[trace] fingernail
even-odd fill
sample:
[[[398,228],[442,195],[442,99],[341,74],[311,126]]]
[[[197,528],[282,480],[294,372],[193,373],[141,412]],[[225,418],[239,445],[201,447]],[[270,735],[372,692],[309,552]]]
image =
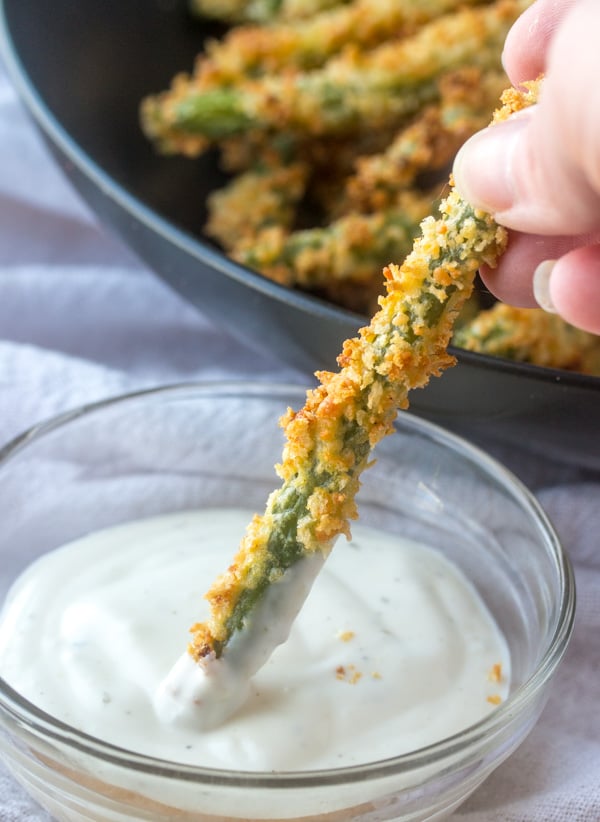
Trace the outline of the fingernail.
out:
[[[545,260],[538,265],[533,274],[533,294],[536,301],[541,308],[550,313],[557,313],[550,294],[550,285],[551,275],[557,260]]]
[[[528,118],[522,116],[523,112],[506,121],[487,128],[473,135],[460,149],[455,160],[453,172],[456,187],[461,196],[468,202],[493,214],[499,213],[511,207],[515,198],[513,167],[513,157],[527,123]]]

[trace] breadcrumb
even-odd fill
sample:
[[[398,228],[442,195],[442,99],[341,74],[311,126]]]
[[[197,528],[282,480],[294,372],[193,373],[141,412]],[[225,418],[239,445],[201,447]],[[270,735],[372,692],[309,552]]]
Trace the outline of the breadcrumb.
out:
[[[502,681],[503,676],[502,671],[502,667],[501,663],[495,663],[490,670],[488,674],[488,681],[498,683]]]

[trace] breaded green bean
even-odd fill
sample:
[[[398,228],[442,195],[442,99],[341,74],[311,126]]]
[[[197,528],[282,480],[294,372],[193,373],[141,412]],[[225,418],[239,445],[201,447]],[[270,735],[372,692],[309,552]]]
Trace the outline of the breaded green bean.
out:
[[[390,123],[398,123],[438,97],[437,79],[440,74],[465,64],[488,68],[499,68],[500,53],[507,31],[516,18],[529,4],[531,0],[499,0],[490,6],[467,8],[440,18],[422,27],[414,36],[385,44],[369,51],[347,54],[330,61],[320,70],[266,77],[237,86],[204,90],[196,87],[193,81],[179,77],[169,92],[145,99],[141,111],[143,129],[163,150],[177,151],[187,138],[199,137],[199,151],[203,144],[252,129],[295,131],[314,136],[355,133],[367,123],[371,129],[381,128]]]
[[[432,211],[433,196],[407,191],[395,208],[371,215],[351,214],[323,227],[288,232],[277,226],[238,244],[232,251],[233,258],[281,284],[309,289],[328,287],[334,282],[347,280],[355,283],[368,282],[392,259],[403,258],[410,250],[422,219]]]
[[[467,67],[443,76],[440,81],[440,103],[429,106],[395,138],[383,152],[357,159],[354,172],[347,179],[342,200],[344,212],[356,211],[367,212],[390,208],[397,199],[398,193],[414,183],[419,174],[444,169],[452,159],[457,150],[468,137],[488,123],[498,99],[508,80],[502,71],[483,72],[475,67]]]
[[[207,17],[229,23],[241,23],[245,22],[266,23],[276,20],[293,20],[307,18],[324,10],[345,4],[351,0],[190,0],[190,7],[192,12],[200,16]]]
[[[535,308],[517,308],[498,302],[491,308],[481,312],[472,320],[457,331],[453,339],[453,345],[469,350],[545,367],[563,369],[600,376],[600,337],[574,327],[563,320],[560,316]]]
[[[202,86],[227,85],[291,67],[307,70],[321,66],[348,44],[354,48],[371,48],[386,40],[395,39],[416,29],[426,23],[461,6],[481,4],[485,0],[354,0],[354,2],[325,11],[315,17],[287,24],[279,24],[235,27],[220,40],[213,40],[207,43],[205,55],[199,59],[195,70]]]
[[[259,165],[272,165],[279,163],[303,162],[310,166],[316,173],[332,173],[338,180],[352,172],[355,163],[358,157],[383,151],[398,131],[394,128],[375,130],[365,128],[356,134],[339,138],[334,136],[316,140],[304,135],[282,131],[271,133],[253,131],[244,135],[237,135],[219,142],[221,168],[229,174],[236,174],[253,168]]]
[[[306,404],[297,414],[290,411],[283,421],[287,442],[282,461],[277,470],[284,484],[269,497],[265,514],[254,518],[232,565],[206,595],[211,607],[210,621],[192,627],[191,655],[197,660],[210,656],[220,657],[234,633],[244,629],[253,609],[271,585],[308,552],[328,553],[336,536],[349,533],[349,520],[356,518],[355,498],[361,473],[368,463],[373,446],[392,429],[398,408],[406,408],[408,391],[425,385],[431,377],[454,362],[447,349],[454,319],[472,290],[474,274],[483,262],[493,266],[505,245],[506,234],[488,215],[473,208],[452,191],[441,207],[441,219],[427,218],[411,253],[401,267],[393,265],[385,270],[387,293],[381,300],[379,311],[355,339],[347,341],[339,358],[339,373],[319,372],[320,386],[308,393]]]
[[[243,243],[255,242],[258,235],[265,230],[276,228],[283,231],[290,230],[295,218],[297,207],[305,192],[309,171],[306,164],[297,162],[286,165],[272,165],[266,164],[234,177],[228,185],[210,194],[207,202],[209,217],[204,230],[207,235],[217,240],[226,251],[231,251]]]

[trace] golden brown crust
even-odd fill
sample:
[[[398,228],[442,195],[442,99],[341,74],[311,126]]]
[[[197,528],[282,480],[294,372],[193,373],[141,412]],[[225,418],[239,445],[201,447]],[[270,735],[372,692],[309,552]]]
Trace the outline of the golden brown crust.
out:
[[[494,113],[492,122],[497,123],[505,120],[512,115],[536,103],[540,96],[543,84],[543,76],[541,75],[533,81],[526,81],[522,83],[520,88],[507,88],[501,95],[501,105]]]

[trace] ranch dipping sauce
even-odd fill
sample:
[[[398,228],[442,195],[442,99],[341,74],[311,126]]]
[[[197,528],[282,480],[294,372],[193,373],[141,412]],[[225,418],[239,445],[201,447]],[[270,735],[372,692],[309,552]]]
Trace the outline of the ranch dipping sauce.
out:
[[[359,764],[413,751],[464,729],[490,712],[508,694],[510,661],[505,641],[475,590],[458,569],[430,548],[355,524],[351,543],[340,540],[321,571],[287,639],[247,685],[247,697],[235,713],[217,727],[201,731],[193,721],[193,709],[172,721],[159,695],[180,665],[190,626],[209,611],[202,595],[226,563],[252,515],[242,510],[213,509],[173,514],[126,524],[89,535],[39,559],[14,584],[0,616],[0,673],[16,691],[53,716],[104,741],[151,756],[200,766],[258,771],[307,770]]]

